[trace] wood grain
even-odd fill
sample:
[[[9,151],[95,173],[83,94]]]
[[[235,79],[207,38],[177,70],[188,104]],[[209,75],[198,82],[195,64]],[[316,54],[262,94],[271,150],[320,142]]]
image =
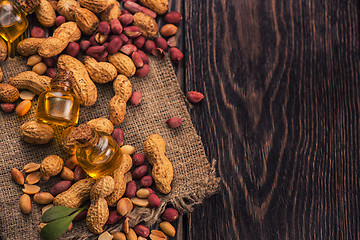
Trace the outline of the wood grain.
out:
[[[174,224],[177,228],[176,239],[342,239],[360,239],[360,212],[359,151],[360,147],[359,118],[360,33],[359,28],[360,2],[353,0],[314,1],[306,0],[270,1],[252,0],[226,0],[181,1],[169,0],[169,9],[181,12],[184,17],[177,34],[178,46],[184,53],[184,60],[179,64],[174,64],[183,92],[194,90],[202,92],[206,97],[202,102],[193,106],[190,111],[195,126],[203,140],[208,159],[217,159],[217,171],[222,180],[222,185],[219,193],[206,200],[193,213],[182,216]]]
[[[194,124],[203,140],[208,156],[218,160],[217,169],[223,183],[221,191],[206,201],[184,220],[184,233],[176,239],[360,239],[359,180],[359,63],[359,17],[360,3],[356,1],[304,1],[294,0],[284,1],[236,0],[220,1],[212,0],[196,1],[184,0],[185,29],[184,60],[185,75],[183,87],[185,91],[196,90],[204,93],[206,99],[191,110]]]

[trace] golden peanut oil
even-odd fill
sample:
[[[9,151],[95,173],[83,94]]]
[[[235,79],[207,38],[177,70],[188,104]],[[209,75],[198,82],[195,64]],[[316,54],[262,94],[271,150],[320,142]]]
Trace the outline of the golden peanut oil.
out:
[[[5,0],[0,0],[0,35],[7,41],[11,43],[15,41],[20,35],[24,33],[28,26],[28,21],[26,17],[26,13],[15,1]]]
[[[45,123],[51,124],[55,124],[63,126],[77,125],[79,114],[79,104],[76,98],[71,94],[67,91],[56,89],[54,89],[40,95],[38,101],[37,113],[36,115],[37,119]]]
[[[110,175],[119,167],[121,159],[121,151],[119,146],[115,140],[109,135],[103,132],[95,132],[94,130],[96,136],[91,140],[96,142],[92,145],[86,144],[82,144],[78,143],[76,147],[76,156],[79,164],[88,175],[93,178],[97,179],[105,176]]]
[[[79,111],[80,105],[78,100],[72,93],[70,88],[71,84],[72,72],[65,70],[58,69],[55,78],[51,82],[51,90],[46,91],[40,94],[38,100],[38,104],[36,114],[36,118],[44,123],[61,125],[62,126],[69,126],[78,124]]]

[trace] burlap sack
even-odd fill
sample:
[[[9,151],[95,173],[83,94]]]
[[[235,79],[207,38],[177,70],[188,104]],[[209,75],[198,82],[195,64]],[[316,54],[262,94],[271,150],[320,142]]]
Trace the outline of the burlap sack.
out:
[[[131,216],[131,225],[141,222],[149,226],[155,224],[159,219],[167,204],[171,204],[183,213],[192,211],[194,205],[201,203],[204,198],[214,193],[218,189],[219,180],[215,175],[214,168],[209,165],[202,143],[193,126],[186,107],[186,101],[178,83],[169,59],[162,60],[150,58],[150,72],[145,78],[130,78],[134,90],[143,92],[143,101],[136,107],[128,104],[126,118],[120,126],[125,131],[125,143],[132,145],[136,148],[136,152],[143,152],[143,143],[150,134],[155,133],[159,134],[166,140],[166,154],[173,164],[174,170],[174,177],[171,194],[165,195],[158,193],[162,202],[161,207],[157,209],[143,208],[136,208]],[[26,216],[21,213],[19,206],[19,199],[22,194],[21,186],[15,184],[11,177],[10,171],[13,167],[21,170],[26,163],[31,162],[40,163],[47,155],[56,154],[66,159],[67,156],[59,149],[59,129],[56,134],[56,139],[45,145],[33,145],[26,143],[20,139],[18,131],[20,126],[28,120],[33,120],[36,107],[36,98],[30,112],[23,117],[18,117],[14,114],[6,114],[1,111],[0,118],[1,125],[0,136],[0,239],[40,239],[36,230],[41,220],[41,206],[33,202],[31,214]],[[108,104],[113,95],[112,83],[98,85],[98,100],[94,106],[81,108],[79,122],[84,123],[92,119],[100,117],[108,117]],[[25,59],[18,58],[8,60],[0,65],[4,72],[4,83],[10,77],[27,69]],[[84,222],[74,224],[73,229],[65,234],[61,239],[83,239],[96,238],[87,229]],[[174,129],[168,128],[165,122],[168,118],[177,116],[183,120],[183,124],[180,128]],[[59,177],[54,177],[48,182],[39,184],[41,191],[48,191],[53,184],[59,181]],[[109,230],[121,228],[121,224],[105,227]]]

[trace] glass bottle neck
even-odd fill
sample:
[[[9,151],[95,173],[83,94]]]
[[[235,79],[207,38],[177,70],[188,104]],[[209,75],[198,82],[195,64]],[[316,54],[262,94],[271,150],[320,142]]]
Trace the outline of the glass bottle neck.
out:
[[[85,148],[89,148],[93,147],[98,143],[99,139],[99,134],[95,131],[93,129],[92,134],[92,136],[88,141],[83,143],[79,142],[77,143],[79,143],[79,147]]]
[[[70,88],[65,86],[60,87],[62,86],[53,86],[55,87],[51,87],[51,90],[56,90],[69,91],[70,93]]]
[[[40,0],[9,0],[12,2],[17,6],[20,11],[21,8],[21,10],[25,16],[34,12],[35,8],[40,4]]]
[[[12,6],[16,9],[15,10],[23,12],[23,14],[27,15],[28,14],[21,6],[17,0],[8,0],[14,5]],[[0,0],[1,3],[3,1],[1,0]]]
[[[50,85],[52,90],[57,90],[70,91],[71,89],[71,82],[68,80],[64,80],[54,79],[52,80]]]

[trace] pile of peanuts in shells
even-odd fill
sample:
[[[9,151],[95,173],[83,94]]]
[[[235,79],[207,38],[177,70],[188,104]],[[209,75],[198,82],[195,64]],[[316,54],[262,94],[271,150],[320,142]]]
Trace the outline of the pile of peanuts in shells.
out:
[[[9,79],[7,83],[0,83],[0,103],[2,111],[10,114],[14,112],[18,116],[24,116],[32,108],[32,100],[42,92],[49,89],[51,79],[55,76],[56,70],[59,66],[82,70],[73,78],[90,79],[79,89],[91,94],[79,94],[74,96],[95,96],[95,99],[80,99],[81,106],[92,106],[96,100],[96,88],[93,82],[99,83],[114,82],[115,97],[122,96],[118,102],[125,105],[128,100],[134,107],[142,103],[142,92],[132,90],[128,77],[144,77],[150,72],[148,54],[163,59],[168,55],[175,65],[183,59],[183,53],[176,47],[176,36],[179,24],[183,18],[179,12],[168,10],[168,0],[124,0],[120,2],[113,0],[40,0],[40,4],[35,10],[36,17],[42,27],[32,27],[30,37],[20,42],[16,52],[27,58],[27,65],[32,71],[27,71]],[[119,145],[128,165],[124,167],[118,178],[123,178],[124,187],[120,197],[109,209],[106,203],[105,214],[91,218],[87,224],[90,231],[99,235],[98,240],[139,240],[144,239],[161,240],[176,236],[176,231],[172,224],[179,216],[178,211],[169,205],[162,214],[162,221],[159,226],[161,230],[150,229],[141,223],[131,228],[128,215],[134,206],[156,208],[161,205],[161,201],[153,189],[158,177],[150,173],[149,164],[154,166],[161,163],[163,168],[172,168],[171,163],[164,154],[152,154],[153,149],[143,151],[147,154],[137,153],[132,145],[124,145],[124,132],[119,128],[113,127],[122,123],[125,113],[114,112],[116,116],[121,115],[120,119],[111,117],[111,101],[110,104],[110,120],[103,118],[94,119],[88,122],[93,129],[111,134]],[[35,203],[43,205],[42,214],[60,201],[62,194],[87,189],[77,200],[77,205],[64,205],[70,207],[78,207],[88,199],[91,187],[101,188],[102,184],[114,185],[112,177],[106,177],[96,182],[88,180],[87,176],[78,163],[74,152],[68,144],[69,137],[62,135],[63,150],[69,155],[66,161],[55,155],[48,156],[39,163],[29,162],[20,170],[16,168],[11,169],[11,175],[16,184],[21,184],[23,193],[19,201],[21,211],[25,214],[31,214],[31,195]],[[51,126],[31,120],[20,127],[20,136],[24,141],[35,144],[46,144],[55,137]],[[57,175],[62,179],[50,188],[49,192],[43,192],[37,184]],[[204,97],[201,92],[190,91],[185,95],[191,103],[199,103]],[[182,124],[181,118],[175,116],[165,120],[168,128],[179,128]],[[161,136],[151,136],[146,141],[152,141],[157,149],[165,149]],[[8,50],[5,42],[0,37],[0,63],[6,59]],[[87,210],[83,210],[74,219],[67,229],[70,230],[74,224],[87,218]],[[122,231],[102,231],[104,225],[122,224]],[[55,28],[53,35],[46,38],[44,28]],[[155,20],[161,17],[166,21],[160,28]],[[84,64],[75,59],[84,54]],[[156,183],[156,187],[162,194],[167,194],[171,190],[160,190]],[[39,223],[39,233],[46,223]],[[103,197],[109,200],[112,190]],[[0,82],[3,78],[3,71],[0,67]],[[153,155],[161,155],[160,159],[153,159]],[[172,183],[167,181],[168,187]]]

